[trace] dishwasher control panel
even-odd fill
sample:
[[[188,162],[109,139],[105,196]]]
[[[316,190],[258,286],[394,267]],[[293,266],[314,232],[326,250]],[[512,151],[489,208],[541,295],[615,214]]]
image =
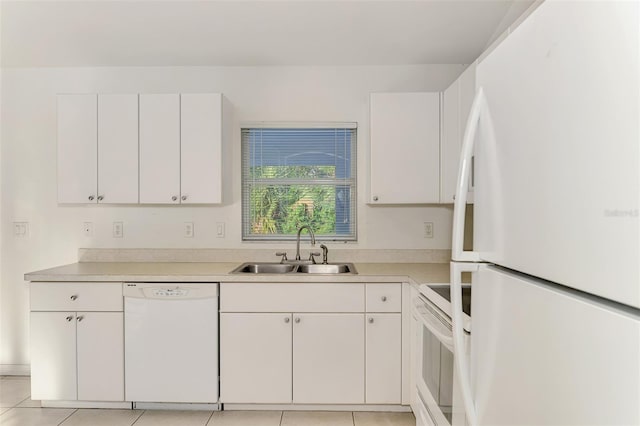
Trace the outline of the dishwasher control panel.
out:
[[[153,289],[152,292],[153,296],[158,297],[183,297],[188,295],[189,291],[185,289],[175,288],[177,289]]]

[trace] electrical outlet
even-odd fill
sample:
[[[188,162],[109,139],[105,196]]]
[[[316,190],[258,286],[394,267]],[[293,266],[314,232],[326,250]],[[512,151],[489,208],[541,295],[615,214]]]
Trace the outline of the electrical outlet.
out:
[[[28,238],[29,234],[29,223],[27,222],[13,222],[13,232],[15,237],[18,238]]]
[[[224,238],[225,236],[225,223],[223,222],[217,222],[216,225],[216,237],[219,238]]]
[[[93,223],[91,222],[84,222],[82,232],[83,230],[83,235],[86,237],[92,237],[93,235],[94,228],[93,227]]]
[[[113,222],[113,238],[123,238],[123,222]]]
[[[424,238],[433,238],[433,222],[424,222]]]
[[[185,222],[184,225],[184,237],[187,238],[193,238],[194,236],[194,223],[192,222]]]

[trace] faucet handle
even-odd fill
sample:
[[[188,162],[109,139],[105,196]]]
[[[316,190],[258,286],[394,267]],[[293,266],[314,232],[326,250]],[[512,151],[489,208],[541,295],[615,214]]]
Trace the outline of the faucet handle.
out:
[[[319,256],[322,254],[319,252],[310,252],[309,255],[309,259],[314,265],[316,262],[314,256]]]
[[[282,256],[280,263],[283,263],[288,260],[286,252],[276,252],[275,255],[278,256]]]
[[[322,244],[320,244],[320,248],[322,249],[322,253],[323,259],[322,263],[324,264],[328,264],[328,249],[326,245]]]

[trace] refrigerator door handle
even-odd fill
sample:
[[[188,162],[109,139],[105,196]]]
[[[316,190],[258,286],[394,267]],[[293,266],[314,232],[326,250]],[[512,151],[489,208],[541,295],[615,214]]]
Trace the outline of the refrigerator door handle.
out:
[[[454,362],[460,386],[466,417],[468,422],[468,426],[477,426],[477,417],[472,395],[470,378],[469,361],[466,355],[467,351],[464,339],[464,328],[462,304],[462,295],[461,272],[476,272],[481,268],[482,264],[472,263],[463,263],[451,262],[450,266],[451,284],[452,320],[454,355]]]
[[[472,251],[464,251],[463,246],[464,241],[465,215],[467,200],[467,195],[469,188],[469,180],[472,167],[474,147],[479,123],[481,115],[481,111],[485,104],[485,99],[482,86],[477,91],[470,111],[465,130],[461,152],[456,189],[456,193],[454,202],[452,248],[452,259],[458,261],[466,261],[471,262],[480,261],[479,253]]]

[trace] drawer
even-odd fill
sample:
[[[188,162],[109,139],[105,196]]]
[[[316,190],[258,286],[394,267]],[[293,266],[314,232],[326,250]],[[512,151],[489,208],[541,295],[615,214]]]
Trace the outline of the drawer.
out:
[[[220,287],[220,300],[221,312],[364,312],[364,284],[356,283],[222,283]]]
[[[402,283],[384,283],[382,284],[366,284],[366,312],[401,312],[402,288]]]
[[[83,282],[64,283],[56,282],[32,282],[30,286],[30,295],[31,311],[123,311],[122,283],[105,283]]]

